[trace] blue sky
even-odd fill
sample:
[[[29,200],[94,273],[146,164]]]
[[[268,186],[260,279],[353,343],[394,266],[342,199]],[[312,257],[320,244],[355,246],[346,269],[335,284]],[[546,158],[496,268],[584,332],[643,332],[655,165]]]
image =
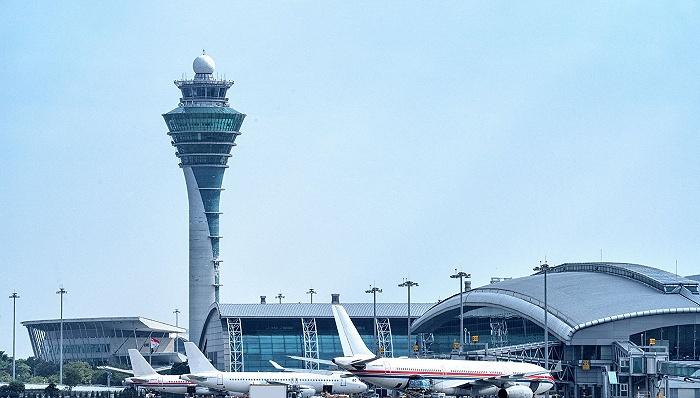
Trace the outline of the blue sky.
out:
[[[523,276],[545,256],[553,263],[599,260],[601,248],[604,260],[637,262],[673,271],[677,259],[679,274],[700,273],[699,161],[700,93],[700,8],[696,2],[608,2],[563,5],[558,2],[398,2],[262,1],[213,3],[205,7],[186,2],[38,2],[4,1],[0,24],[0,75],[4,76],[0,101],[0,144],[4,150],[0,170],[1,292],[19,291],[18,320],[58,317],[58,285],[66,286],[66,317],[140,315],[171,322],[173,308],[187,309],[187,201],[184,181],[160,115],[176,107],[179,96],[171,81],[191,71],[191,62],[204,48],[217,62],[217,71],[237,82],[228,94],[234,108],[248,115],[225,178],[221,221],[223,302],[256,302],[259,295],[285,294],[287,301],[307,301],[306,289],[314,287],[323,301],[336,291],[344,302],[370,299],[363,291],[374,281],[385,290],[380,300],[404,301],[406,292],[396,286],[405,275],[421,284],[411,292],[416,301],[434,301],[452,294],[458,287],[448,276],[456,266],[472,273],[475,285],[486,283],[491,276]],[[0,304],[2,331],[11,323],[11,300]],[[32,353],[25,330],[19,329],[18,356]],[[0,350],[10,350],[10,333],[0,332]]]

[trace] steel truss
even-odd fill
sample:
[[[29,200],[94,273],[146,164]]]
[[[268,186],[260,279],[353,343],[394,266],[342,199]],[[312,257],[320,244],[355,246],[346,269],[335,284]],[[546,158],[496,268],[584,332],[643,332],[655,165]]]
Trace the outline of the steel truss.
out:
[[[303,331],[304,353],[304,358],[314,359],[319,360],[319,350],[317,328],[315,318],[301,318]],[[304,361],[305,367],[306,369],[317,370],[319,369],[319,363],[316,361]]]
[[[377,318],[375,328],[376,326],[378,345],[378,355],[381,357],[393,357],[393,339],[392,335],[390,322],[388,318]]]
[[[227,318],[227,324],[229,340],[230,357],[229,366],[229,371],[234,372],[240,372],[244,371],[243,337],[241,322],[241,318]]]

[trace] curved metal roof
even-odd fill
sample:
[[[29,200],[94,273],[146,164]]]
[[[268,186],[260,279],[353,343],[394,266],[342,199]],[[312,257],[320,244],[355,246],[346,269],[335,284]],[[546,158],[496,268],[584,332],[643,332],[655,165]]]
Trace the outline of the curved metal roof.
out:
[[[302,318],[306,317],[323,318],[333,318],[331,307],[331,303],[291,303],[271,304],[218,304],[221,317],[259,318]],[[377,317],[402,318],[407,317],[407,303],[377,303]],[[352,318],[373,318],[373,303],[340,303]],[[411,303],[411,317],[418,317],[424,314],[435,303]]]
[[[563,341],[569,340],[576,331],[603,323],[635,317],[667,313],[679,313],[700,312],[700,295],[693,293],[692,285],[697,287],[697,282],[645,266],[630,264],[602,263],[581,263],[577,264],[564,264],[551,268],[547,277],[548,287],[548,319],[551,332]],[[540,325],[544,324],[543,277],[540,273],[530,276],[508,280],[476,288],[464,294],[465,307],[494,307],[512,311]],[[459,307],[459,293],[434,306],[413,323],[412,330],[418,330],[434,322],[442,315],[448,313],[452,316]]]
[[[684,287],[693,293],[698,293],[698,281],[682,277],[663,270],[637,264],[621,263],[595,262],[597,263],[565,263],[549,269],[548,273],[567,272],[588,272],[605,273],[613,275],[620,276],[635,280],[648,285],[665,293],[675,293]]]
[[[107,317],[85,318],[75,318],[63,319],[63,324],[78,323],[98,323],[107,328],[118,329],[122,328],[128,330],[151,331],[174,333],[185,333],[187,330],[182,328],[162,322],[143,317],[136,316],[134,317]],[[52,319],[50,320],[42,320],[24,321],[20,323],[25,327],[48,328],[56,329],[62,320],[58,319]]]

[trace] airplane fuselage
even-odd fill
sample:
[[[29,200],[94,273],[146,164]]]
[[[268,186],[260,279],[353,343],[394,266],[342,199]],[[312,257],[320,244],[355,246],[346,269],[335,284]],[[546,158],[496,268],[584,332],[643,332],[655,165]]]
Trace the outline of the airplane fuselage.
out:
[[[363,380],[381,387],[392,389],[421,388],[450,395],[495,395],[499,390],[498,381],[499,377],[520,374],[528,374],[514,380],[509,379],[509,383],[526,386],[535,394],[540,394],[552,388],[554,384],[554,379],[545,369],[533,364],[524,363],[433,359],[397,358],[380,358],[366,363],[358,368],[351,366],[342,366],[347,370]],[[494,384],[484,383],[484,379],[494,380]]]
[[[124,384],[139,389],[143,389],[148,391],[172,393],[175,394],[191,394],[204,395],[211,394],[211,390],[199,386],[193,382],[183,380],[177,375],[158,375],[154,377],[145,376],[137,377],[131,377],[124,380]]]
[[[229,392],[248,393],[251,385],[262,384],[283,384],[306,390],[315,394],[319,394],[325,391],[334,394],[350,394],[364,392],[368,387],[355,376],[343,377],[336,375],[330,375],[311,373],[281,372],[207,372],[182,376],[204,387],[217,390],[224,390]]]

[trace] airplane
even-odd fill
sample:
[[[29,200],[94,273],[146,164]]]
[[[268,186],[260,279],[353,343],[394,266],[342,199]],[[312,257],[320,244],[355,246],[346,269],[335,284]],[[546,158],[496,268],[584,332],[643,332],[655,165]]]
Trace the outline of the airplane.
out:
[[[286,385],[299,391],[301,397],[307,398],[325,392],[336,394],[347,394],[360,393],[366,391],[368,386],[353,375],[330,374],[305,372],[221,372],[214,367],[193,342],[184,342],[191,374],[181,375],[182,379],[196,383],[200,386],[212,389],[229,392],[247,394],[251,384],[269,384]]]
[[[333,305],[332,309],[339,335],[344,356],[333,358],[333,363],[357,376],[362,380],[383,388],[406,390],[414,389],[442,393],[453,396],[491,396],[495,395],[499,398],[531,398],[535,395],[544,393],[554,386],[555,381],[549,371],[537,365],[527,363],[440,359],[398,358],[388,358],[378,357],[368,349],[344,308],[340,305]]]
[[[139,389],[151,391],[179,394],[214,395],[216,391],[201,387],[195,383],[182,380],[179,375],[162,375],[156,372],[137,349],[129,349],[128,352],[132,366],[132,370],[133,376],[125,379],[123,384]]]

